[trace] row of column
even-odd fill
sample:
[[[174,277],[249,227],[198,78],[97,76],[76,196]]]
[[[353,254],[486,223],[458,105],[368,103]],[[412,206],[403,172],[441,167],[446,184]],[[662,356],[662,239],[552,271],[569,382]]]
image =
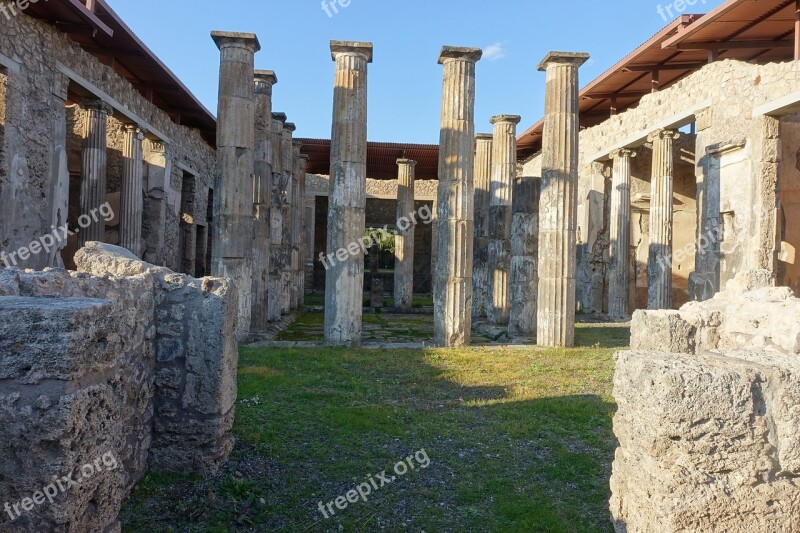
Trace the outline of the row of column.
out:
[[[674,140],[680,137],[676,130],[659,129],[648,136],[647,141],[652,144],[652,165],[649,233],[648,282],[648,310],[668,309],[672,308],[672,271],[669,259],[672,255],[673,241],[674,146]],[[630,252],[631,240],[631,159],[637,154],[631,148],[623,148],[610,153],[613,166],[610,205],[609,292],[609,316],[624,320],[630,316],[629,301]]]
[[[143,140],[147,132],[144,127],[134,124],[127,124],[124,129],[122,178],[119,214],[119,245],[129,250],[139,257],[144,254],[143,245],[142,224],[144,212],[143,192],[144,159]],[[106,103],[101,100],[85,101],[82,107],[85,111],[82,154],[82,173],[80,185],[80,207],[81,215],[87,215],[106,202],[107,155],[107,118],[113,114],[113,109]],[[103,242],[105,238],[105,219],[99,218],[78,233],[79,248],[91,241]],[[154,145],[162,144],[154,141]]]
[[[483,52],[477,48],[444,47],[438,61],[443,67],[443,96],[441,120],[439,179],[436,218],[434,282],[434,336],[437,346],[462,346],[470,343],[473,312],[480,313],[483,305],[473,303],[473,257],[476,240],[486,239],[486,312],[496,323],[510,323],[512,308],[521,314],[533,312],[526,295],[539,296],[536,318],[515,318],[515,328],[531,328],[535,321],[540,345],[567,346],[574,344],[577,201],[578,92],[578,67],[589,58],[586,54],[550,53],[539,68],[547,72],[547,87],[543,171],[540,190],[530,179],[516,183],[516,128],[519,116],[495,116],[491,165],[487,163],[486,146],[482,146],[480,168],[491,168],[488,209],[480,213],[482,220],[477,235],[475,229],[474,175],[476,168],[474,123],[475,67]],[[372,61],[372,47],[369,43],[333,42],[331,48],[336,67],[331,154],[330,200],[327,250],[353,250],[329,266],[326,279],[325,338],[330,345],[354,345],[360,344],[363,302],[364,246],[356,247],[365,230],[366,174],[367,65]],[[509,273],[515,272],[515,284],[526,286],[525,301],[515,298],[516,306],[511,305]],[[405,267],[402,263],[396,295],[400,301],[407,301]],[[511,237],[517,212],[516,229],[521,238],[513,268]],[[407,190],[408,171],[400,168],[401,190]],[[515,209],[512,199],[515,184],[521,197]],[[540,194],[542,198],[537,218],[536,199]],[[403,197],[399,215],[408,207]],[[527,234],[538,227],[539,238]],[[398,235],[398,243],[405,245],[405,235]]]
[[[273,87],[278,81],[274,71],[254,70],[254,54],[261,49],[257,37],[246,33],[212,32],[212,37],[221,51],[217,142],[218,171],[214,207],[214,240],[212,248],[212,275],[229,278],[236,286],[239,294],[238,336],[241,340],[251,332],[264,332],[270,322],[302,306],[304,292],[303,267],[306,233],[303,201],[305,185],[306,157],[300,154],[300,143],[293,140],[294,125],[286,121],[285,114],[272,112]]]
[[[545,346],[570,346],[574,344],[578,155],[578,67],[589,58],[587,54],[550,53],[539,66],[547,75],[542,177],[540,184],[530,178],[516,181],[516,116],[493,117],[492,162],[488,162],[488,137],[474,139],[475,63],[482,57],[479,49],[445,47],[440,57],[444,72],[440,158],[434,304],[435,343],[440,346],[460,346],[469,344],[472,316],[483,314],[484,303],[473,301],[475,290],[485,301],[485,314],[494,323],[512,325],[515,332],[529,335],[535,323],[537,342]],[[473,192],[475,173],[479,187],[486,187],[486,168],[491,168],[487,209],[485,203],[476,208]],[[487,246],[484,265],[483,249],[474,255],[474,246],[485,241]],[[479,258],[477,283],[472,279],[474,256]],[[519,190],[519,202],[513,203],[514,186]],[[478,199],[486,199],[485,190],[479,190]],[[481,222],[475,232],[476,210]],[[534,318],[530,299],[537,302]],[[509,289],[520,292],[511,298]],[[518,245],[512,246],[512,232]]]

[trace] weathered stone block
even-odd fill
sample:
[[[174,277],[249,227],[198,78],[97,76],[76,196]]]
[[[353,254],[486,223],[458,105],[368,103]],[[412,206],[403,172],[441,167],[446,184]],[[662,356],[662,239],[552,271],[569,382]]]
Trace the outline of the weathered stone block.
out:
[[[800,413],[800,323],[800,302],[789,289],[772,287],[773,279],[769,272],[755,271],[742,273],[711,301],[689,303],[679,311],[638,312],[634,315],[632,341],[635,351],[618,354],[613,393],[619,407],[613,425],[619,444],[613,468],[611,509],[617,531],[742,531],[793,531],[800,522],[800,494],[794,482],[800,470],[800,438],[796,422]]]
[[[156,328],[155,405],[154,431],[149,463],[151,468],[161,471],[178,472],[193,471],[214,472],[226,458],[232,447],[231,429],[237,390],[238,347],[236,335],[239,304],[236,291],[229,280],[212,278],[196,279],[145,263],[126,251],[114,246],[97,243],[90,243],[75,256],[80,270],[111,275],[133,275],[146,273],[154,279]]]
[[[696,356],[636,351],[619,353],[613,391],[619,407],[613,423],[619,443],[611,483],[612,492],[611,509],[617,531],[639,532],[654,531],[791,531],[790,524],[800,523],[800,493],[792,481],[797,475],[800,439],[791,420],[796,420],[800,387],[800,363],[796,358],[767,351],[744,351]]]

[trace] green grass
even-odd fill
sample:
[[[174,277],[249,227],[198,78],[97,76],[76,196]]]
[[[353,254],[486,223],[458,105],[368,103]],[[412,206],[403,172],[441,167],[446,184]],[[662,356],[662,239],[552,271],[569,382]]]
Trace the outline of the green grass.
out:
[[[579,348],[568,350],[477,348],[454,350],[342,350],[336,349],[242,350],[235,434],[239,440],[228,464],[213,479],[148,474],[126,504],[121,517],[125,531],[275,531],[298,533],[307,531],[546,532],[610,531],[607,508],[609,475],[615,442],[610,428],[614,407],[610,394],[614,350],[627,344],[627,329],[583,326],[578,331]],[[357,502],[327,521],[317,510],[318,502],[332,500],[422,448],[431,460],[429,468],[413,470],[370,496],[369,503]]]

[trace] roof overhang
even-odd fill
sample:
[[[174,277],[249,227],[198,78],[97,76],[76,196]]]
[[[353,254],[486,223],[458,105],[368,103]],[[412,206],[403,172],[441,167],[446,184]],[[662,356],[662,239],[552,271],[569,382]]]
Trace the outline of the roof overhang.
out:
[[[637,106],[641,98],[647,94],[670,86],[713,61],[727,59],[764,63],[794,59],[795,8],[797,0],[729,0],[706,15],[685,15],[677,19],[580,91],[580,124],[583,129],[602,123],[614,114]],[[521,160],[540,151],[544,122],[543,118],[518,137],[518,155]]]
[[[416,161],[415,180],[438,180],[439,145],[432,145],[368,142],[367,147],[367,177],[372,179],[389,180],[397,179],[398,175],[397,159],[407,159]],[[331,141],[320,139],[297,139],[302,143],[301,152],[309,157],[307,171],[314,174],[325,175],[330,175],[330,165]]]
[[[99,61],[111,67],[120,76],[126,79],[151,103],[166,112],[174,122],[192,128],[197,128],[212,146],[216,146],[216,119],[168,67],[141,41],[104,0],[51,0],[47,2],[31,3],[26,10],[27,14],[45,21],[63,32]]]

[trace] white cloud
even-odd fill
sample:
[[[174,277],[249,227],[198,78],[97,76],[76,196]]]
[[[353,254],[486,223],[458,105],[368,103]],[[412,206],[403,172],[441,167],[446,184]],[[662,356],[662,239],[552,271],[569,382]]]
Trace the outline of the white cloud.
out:
[[[483,55],[483,59],[490,61],[497,61],[501,59],[505,58],[506,54],[504,47],[504,43],[498,42],[485,48]]]

